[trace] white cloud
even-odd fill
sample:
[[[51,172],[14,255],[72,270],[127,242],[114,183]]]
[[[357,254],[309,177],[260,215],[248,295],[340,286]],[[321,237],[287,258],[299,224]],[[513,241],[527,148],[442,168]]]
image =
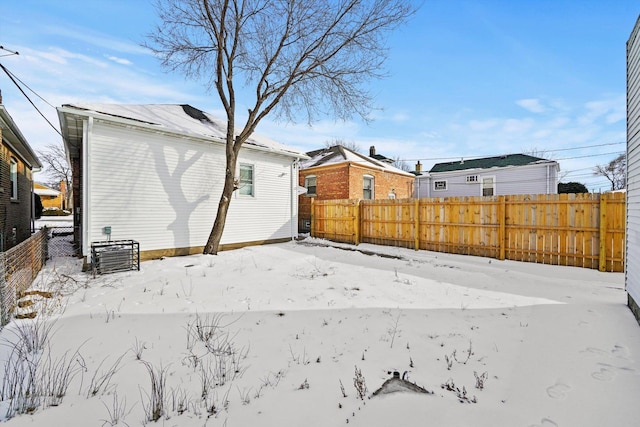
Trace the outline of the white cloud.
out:
[[[529,98],[531,99],[523,99],[516,101],[516,104],[532,113],[540,113],[545,112],[546,108],[542,105],[539,99],[535,99]]]
[[[587,102],[584,107],[586,109],[586,113],[579,118],[580,123],[585,124],[589,124],[602,119],[608,124],[616,123],[626,118],[626,95],[610,97],[599,100]]]
[[[112,61],[122,65],[131,65],[134,64],[130,61],[126,59],[110,55],[106,55],[106,58]]]

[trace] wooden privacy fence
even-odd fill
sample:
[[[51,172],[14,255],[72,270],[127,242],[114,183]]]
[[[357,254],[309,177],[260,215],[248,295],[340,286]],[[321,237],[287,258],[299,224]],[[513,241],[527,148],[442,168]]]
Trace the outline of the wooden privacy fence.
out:
[[[311,236],[353,244],[366,243],[430,250],[434,251],[557,265],[574,266],[617,272],[624,272],[625,226],[625,193],[610,193],[598,194],[577,194],[541,195],[379,200],[312,200],[311,217]]]

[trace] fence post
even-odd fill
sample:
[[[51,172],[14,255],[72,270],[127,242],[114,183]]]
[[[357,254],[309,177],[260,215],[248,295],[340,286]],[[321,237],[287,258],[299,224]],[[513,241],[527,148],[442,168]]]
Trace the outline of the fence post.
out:
[[[499,205],[498,206],[498,213],[499,227],[498,231],[499,249],[499,260],[505,260],[505,243],[506,235],[505,231],[506,225],[506,206],[505,197],[505,195],[498,196]]]
[[[420,199],[419,198],[415,198],[414,205],[414,224],[415,222],[414,229],[414,248],[417,252],[420,248],[419,244],[420,242],[420,235],[419,230],[420,232],[419,225],[420,224],[419,217],[420,210],[419,207],[419,203]]]
[[[361,202],[358,198],[355,201],[356,209],[355,207],[354,222],[354,237],[355,241],[354,243],[355,245],[359,245],[361,236],[360,237],[361,231],[360,223],[361,221],[361,211],[362,207]]]
[[[600,193],[600,202],[599,207],[600,211],[599,220],[600,218],[599,231],[599,262],[598,269],[602,272],[606,271],[606,257],[607,225],[607,219],[606,210],[607,208],[606,193]]]
[[[314,202],[315,198],[311,197],[310,216],[310,235],[311,237],[315,237],[315,216],[314,207],[315,209]]]

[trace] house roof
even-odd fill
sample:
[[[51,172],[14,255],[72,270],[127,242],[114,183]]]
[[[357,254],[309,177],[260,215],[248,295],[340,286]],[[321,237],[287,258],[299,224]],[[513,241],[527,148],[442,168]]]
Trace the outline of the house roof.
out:
[[[60,193],[61,192],[41,184],[37,183],[34,183],[34,193],[39,195],[42,196],[46,196],[57,197]]]
[[[57,109],[67,143],[76,144],[81,140],[81,123],[77,120],[78,116],[90,116],[117,121],[124,121],[131,125],[181,135],[188,135],[198,138],[212,139],[218,142],[224,142],[226,137],[226,122],[212,115],[187,104],[111,104],[78,103],[74,104],[66,104]],[[264,150],[299,158],[307,158],[304,153],[261,135],[254,133],[249,138],[245,144]],[[236,128],[236,135],[240,132]]]
[[[404,171],[391,165],[387,162],[378,160],[356,152],[340,145],[333,146],[308,152],[306,153],[309,159],[301,161],[300,166],[301,170],[334,164],[345,163],[355,163],[363,166],[395,173],[407,176],[413,177],[413,174]]]
[[[11,146],[18,156],[33,170],[37,171],[41,169],[42,165],[27,141],[7,111],[4,105],[0,104],[0,127],[2,130],[2,139]]]
[[[449,162],[435,164],[429,172],[431,173],[457,171],[472,169],[486,169],[499,167],[522,166],[540,163],[557,163],[554,161],[524,154],[510,154],[507,155]]]

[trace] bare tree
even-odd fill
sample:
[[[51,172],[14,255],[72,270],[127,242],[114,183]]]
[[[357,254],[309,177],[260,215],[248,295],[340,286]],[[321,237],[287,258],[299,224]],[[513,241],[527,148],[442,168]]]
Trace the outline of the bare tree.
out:
[[[205,254],[217,254],[232,194],[236,187],[234,183],[239,150],[268,114],[291,122],[304,116],[309,124],[322,114],[330,113],[337,118],[344,119],[357,115],[367,120],[373,100],[364,86],[370,79],[383,77],[380,71],[386,57],[384,36],[404,22],[416,10],[408,0],[156,0],[160,23],[149,36],[146,44],[169,70],[183,72],[187,78],[203,78],[208,88],[215,91],[225,111],[227,120],[225,181],[213,227],[204,249]],[[243,124],[236,129],[239,88],[243,85],[249,89],[245,105],[250,105]]]
[[[392,165],[397,168],[406,172],[411,172],[413,169],[411,165],[406,161],[400,158],[399,156],[394,156]]]
[[[349,141],[338,138],[332,138],[332,139],[325,141],[325,147],[327,148],[339,145],[348,149],[352,151],[360,153],[362,150],[359,144],[354,141]]]
[[[594,175],[604,176],[611,184],[611,189],[612,191],[626,188],[626,152],[618,156],[606,165],[597,165],[594,169]]]
[[[46,183],[51,187],[61,191],[61,182],[64,186],[65,208],[69,208],[71,205],[72,171],[67,161],[65,150],[63,146],[59,144],[49,144],[43,149],[38,151],[38,157],[45,167],[45,172],[50,180]]]
[[[555,156],[554,154],[549,151],[545,149],[538,149],[538,147],[530,147],[532,148],[522,150],[522,153],[525,154],[535,157],[536,157],[549,160],[553,160]]]

